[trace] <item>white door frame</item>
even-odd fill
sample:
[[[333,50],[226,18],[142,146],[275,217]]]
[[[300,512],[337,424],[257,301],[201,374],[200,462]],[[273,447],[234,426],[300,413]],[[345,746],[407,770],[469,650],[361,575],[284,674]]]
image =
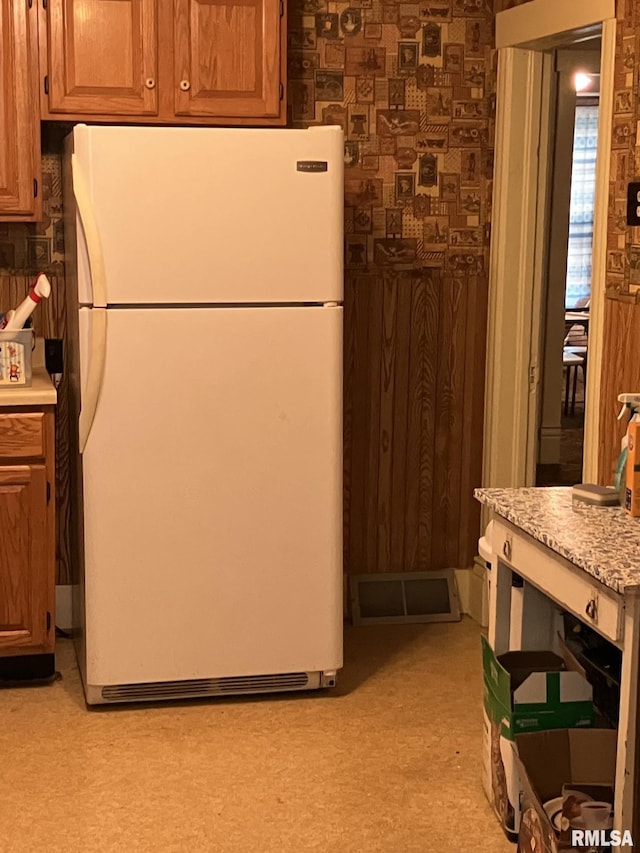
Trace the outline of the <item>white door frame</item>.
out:
[[[539,282],[544,291],[540,314],[543,330],[540,340],[542,349],[539,360],[541,376],[537,422],[531,424],[533,442],[539,436],[536,457],[537,464],[559,463],[561,458],[563,375],[563,364],[560,355],[566,333],[565,324],[565,299],[568,253],[567,229],[569,225],[573,148],[576,120],[576,109],[580,101],[575,90],[574,79],[576,71],[598,75],[588,90],[599,94],[600,50],[579,50],[574,46],[570,49],[559,49],[555,54],[554,86],[557,90],[554,106],[555,124],[547,174],[542,176],[541,192],[548,196],[548,216],[540,225],[546,256],[544,260],[544,279]],[[551,66],[553,54],[548,54]]]
[[[609,170],[613,105],[616,22],[614,0],[531,0],[523,5],[496,15],[498,63],[494,198],[490,255],[483,485],[504,487],[534,485],[537,448],[537,414],[539,383],[539,330],[542,306],[543,254],[538,234],[545,221],[547,200],[545,190],[548,148],[545,138],[551,79],[545,50],[600,33],[602,37],[599,126],[599,147],[597,156],[588,370],[586,394],[583,480],[597,482],[600,390],[605,289]]]

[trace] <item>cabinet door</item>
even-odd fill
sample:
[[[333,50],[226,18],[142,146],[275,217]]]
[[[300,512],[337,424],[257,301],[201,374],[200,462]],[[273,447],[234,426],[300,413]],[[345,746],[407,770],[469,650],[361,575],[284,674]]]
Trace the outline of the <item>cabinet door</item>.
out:
[[[50,112],[87,114],[140,115],[157,113],[157,17],[156,0],[49,0],[48,11],[49,36],[48,51],[49,63],[48,70],[49,108]]]
[[[38,179],[40,172],[39,116],[35,96],[37,61],[37,49],[35,8],[29,9],[27,0],[0,0],[0,218],[8,219],[20,216],[29,216],[37,213]]]
[[[281,110],[280,50],[281,0],[175,0],[174,44],[175,60],[175,111],[177,115],[232,117],[277,117]]]
[[[47,547],[47,481],[44,465],[0,466],[0,599],[0,653],[23,652],[45,648],[51,628],[47,623],[47,609],[49,594]]]

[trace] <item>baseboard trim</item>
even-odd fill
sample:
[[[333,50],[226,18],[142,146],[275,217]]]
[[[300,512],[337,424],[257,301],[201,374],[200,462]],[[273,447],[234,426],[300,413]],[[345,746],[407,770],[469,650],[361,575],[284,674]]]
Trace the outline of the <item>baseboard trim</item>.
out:
[[[541,427],[540,434],[539,464],[559,464],[560,460],[560,446],[562,430],[556,427]]]
[[[476,563],[473,567],[465,569],[456,569],[455,572],[459,595],[461,613],[469,616],[485,628],[488,624],[488,600],[486,584],[486,570],[482,564]]]
[[[70,631],[72,627],[72,585],[56,585],[56,600],[55,623],[57,627],[65,631]]]

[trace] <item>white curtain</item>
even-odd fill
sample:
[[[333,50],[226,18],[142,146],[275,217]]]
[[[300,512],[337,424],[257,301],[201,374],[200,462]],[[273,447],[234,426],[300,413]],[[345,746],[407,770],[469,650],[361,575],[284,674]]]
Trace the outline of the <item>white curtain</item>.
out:
[[[576,109],[571,187],[570,210],[565,306],[569,309],[577,307],[582,299],[582,305],[590,296],[592,267],[591,263],[595,185],[595,174],[597,143],[598,106],[579,106]]]

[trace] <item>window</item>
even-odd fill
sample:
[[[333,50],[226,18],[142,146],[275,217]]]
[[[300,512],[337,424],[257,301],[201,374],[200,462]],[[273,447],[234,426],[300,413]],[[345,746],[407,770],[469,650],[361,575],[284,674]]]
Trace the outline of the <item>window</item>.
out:
[[[565,299],[566,308],[575,308],[589,299],[591,288],[593,226],[598,119],[598,105],[578,105],[576,108],[570,202],[570,212]]]

